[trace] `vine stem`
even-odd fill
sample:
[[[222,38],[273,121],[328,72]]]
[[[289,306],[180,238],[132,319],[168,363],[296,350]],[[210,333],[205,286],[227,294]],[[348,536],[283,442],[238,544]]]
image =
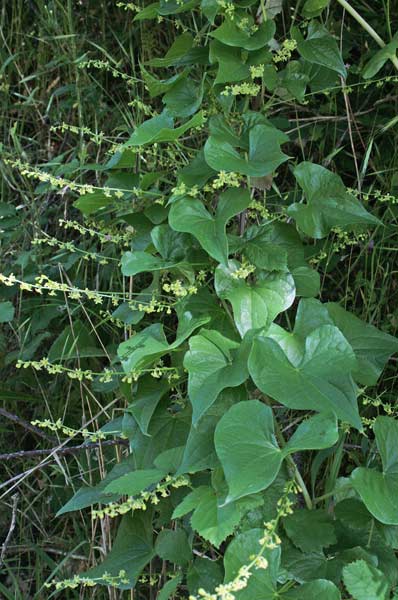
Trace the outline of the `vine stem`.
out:
[[[286,458],[292,469],[295,479],[301,490],[307,509],[312,510],[313,504],[309,493],[306,485],[296,464],[293,458],[289,455],[287,455]],[[286,443],[285,439],[277,421],[274,417],[275,429],[276,435],[278,439],[281,446],[284,447]]]
[[[383,49],[386,45],[384,41],[365,19],[351,6],[347,0],[337,0],[338,3],[359,23],[369,34],[376,42]],[[390,57],[394,66],[398,71],[398,59],[395,55],[394,57]]]

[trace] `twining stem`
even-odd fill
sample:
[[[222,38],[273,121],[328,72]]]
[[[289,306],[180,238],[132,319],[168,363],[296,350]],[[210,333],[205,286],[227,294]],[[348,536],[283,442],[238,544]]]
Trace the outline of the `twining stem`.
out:
[[[337,0],[342,7],[363,27],[382,49],[386,46],[384,41],[378,34],[362,16],[351,6],[347,0]],[[395,68],[398,70],[398,59],[396,56],[390,57],[390,58]]]

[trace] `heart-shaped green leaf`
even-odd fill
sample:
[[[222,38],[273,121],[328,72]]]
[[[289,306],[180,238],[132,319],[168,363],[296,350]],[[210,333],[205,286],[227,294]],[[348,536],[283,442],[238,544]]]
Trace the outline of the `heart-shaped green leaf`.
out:
[[[296,221],[299,228],[308,235],[315,238],[323,238],[335,227],[351,228],[356,225],[376,225],[380,223],[378,219],[366,211],[358,199],[348,193],[340,177],[323,167],[309,162],[304,162],[299,164],[293,172],[306,197],[307,203],[303,204],[294,203],[289,206],[288,212]]]
[[[172,204],[169,215],[169,222],[171,227],[175,230],[181,232],[186,232],[192,234],[206,251],[211,256],[221,263],[226,264],[228,257],[228,242],[226,234],[226,227],[227,223],[231,218],[244,210],[250,204],[250,196],[247,190],[236,189],[232,189],[221,194],[219,198],[215,215],[211,215],[200,200],[193,198],[183,197]]]
[[[391,525],[398,525],[398,421],[393,418],[380,416],[376,420],[373,427],[379,452],[381,456],[383,471],[361,467],[354,470],[351,476],[352,484],[373,516],[383,523]]]
[[[270,325],[277,315],[291,306],[295,297],[295,290],[293,278],[290,274],[281,273],[261,274],[256,283],[252,285],[247,281],[239,278],[239,263],[235,261],[229,261],[228,267],[220,266],[216,269],[215,280],[216,293],[219,297],[230,301],[233,308],[235,322],[242,337],[250,330],[264,328]]]
[[[193,423],[197,422],[206,411],[215,401],[220,392],[227,387],[236,387],[244,382],[247,377],[247,358],[250,346],[244,341],[240,344],[225,337],[215,330],[202,330],[200,334],[190,338],[189,349],[184,358],[184,366],[188,371],[189,375],[188,384],[188,393],[193,409]]]

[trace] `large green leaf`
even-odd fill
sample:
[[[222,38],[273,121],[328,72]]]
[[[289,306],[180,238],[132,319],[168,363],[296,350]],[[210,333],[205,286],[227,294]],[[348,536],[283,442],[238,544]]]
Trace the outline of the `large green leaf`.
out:
[[[306,200],[306,204],[293,203],[288,208],[288,212],[296,221],[299,228],[308,235],[315,238],[324,238],[334,227],[351,228],[356,225],[375,225],[379,223],[378,219],[367,212],[358,199],[348,193],[340,177],[323,167],[309,162],[302,162],[294,169],[294,174],[300,186],[303,190]]]
[[[242,52],[239,48],[235,48],[226,45],[214,39],[210,44],[209,59],[211,63],[218,63],[218,68],[217,75],[214,81],[214,85],[241,81],[250,76],[250,67],[242,59]]]
[[[189,349],[184,358],[184,366],[188,371],[189,375],[188,384],[188,393],[193,409],[192,418],[194,425],[214,402],[221,391],[229,387],[237,387],[245,381],[248,375],[247,366],[247,357],[249,350],[249,344],[244,341],[240,344],[225,337],[215,330],[202,330],[199,334],[190,338]]]
[[[302,57],[308,62],[323,66],[335,71],[344,78],[348,75],[336,41],[332,35],[317,21],[312,21],[308,28],[308,32],[306,40],[298,39],[298,50]]]
[[[160,532],[156,540],[155,549],[159,557],[179,565],[183,565],[190,561],[191,549],[185,530],[179,529],[175,530],[165,529]]]
[[[173,66],[179,63],[180,61],[191,49],[193,45],[193,38],[190,33],[186,32],[177,37],[163,58],[153,58],[147,63],[151,66],[158,67],[168,67]]]
[[[377,445],[382,461],[383,470],[379,471],[375,469],[360,467],[354,470],[351,476],[351,481],[367,508],[375,518],[383,523],[391,525],[398,525],[398,421],[391,417],[378,416],[373,427]]]
[[[215,278],[215,289],[219,297],[230,301],[232,306],[236,325],[242,337],[250,330],[264,328],[271,324],[277,315],[291,306],[295,298],[295,289],[292,275],[281,273],[261,274],[255,284],[251,285],[248,281],[239,278],[236,274],[240,266],[236,260],[230,260],[227,268],[221,265],[216,269]]]
[[[336,442],[338,436],[336,419],[330,415],[318,415],[309,419],[300,425],[284,449],[280,449],[275,438],[273,414],[271,408],[255,399],[238,403],[231,407],[218,423],[215,433],[215,447],[224,471],[229,490],[226,502],[266,489],[275,479],[280,469],[283,460],[288,454],[307,449],[318,449],[328,447]]]
[[[390,587],[388,581],[384,574],[376,568],[363,560],[359,560],[344,567],[343,572],[343,577],[344,583],[348,591],[354,600],[386,600],[391,596],[389,595]]]
[[[271,337],[258,337],[254,342],[249,358],[249,371],[257,387],[263,392],[292,409],[301,410],[313,410],[319,412],[334,412],[339,419],[346,421],[361,430],[362,426],[359,416],[356,398],[356,389],[350,374],[357,366],[354,352],[337,327],[330,325],[322,325],[309,333],[304,342],[304,348],[300,347],[300,340],[296,340],[294,336],[285,335],[275,336],[276,340]]]
[[[189,233],[196,237],[203,248],[214,258],[221,263],[226,264],[228,257],[228,243],[226,233],[226,224],[231,218],[244,210],[250,204],[250,196],[247,190],[237,189],[230,189],[219,196],[215,216],[211,215],[200,200],[194,198],[184,197],[173,203],[170,209],[169,218],[170,226],[176,231]]]
[[[282,152],[279,147],[289,139],[283,132],[268,124],[258,124],[251,128],[249,132],[249,152],[243,157],[223,136],[217,135],[211,135],[206,142],[204,150],[206,162],[217,171],[235,172],[253,177],[260,177],[271,174],[277,167],[289,158]]]
[[[129,580],[129,584],[119,584],[115,586],[122,589],[130,589],[134,587],[138,577],[142,570],[155,555],[153,547],[152,536],[152,510],[138,511],[125,515],[120,524],[112,549],[100,565],[89,570],[82,575],[85,577],[94,579],[99,583],[105,585],[110,585],[102,577],[107,573],[114,577],[118,576],[121,570],[125,571]]]

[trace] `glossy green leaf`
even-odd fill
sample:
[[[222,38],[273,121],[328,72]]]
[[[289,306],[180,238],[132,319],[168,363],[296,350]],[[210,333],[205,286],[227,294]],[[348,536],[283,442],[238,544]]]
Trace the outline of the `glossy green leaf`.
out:
[[[312,21],[309,26],[307,36],[305,40],[300,39],[298,42],[298,50],[301,56],[308,62],[323,66],[335,71],[344,78],[348,75],[336,41],[334,37],[317,21]]]
[[[283,340],[276,341],[270,337],[260,337],[255,340],[249,358],[249,371],[256,385],[263,392],[292,409],[301,410],[313,410],[319,412],[334,412],[339,419],[346,421],[361,430],[362,426],[359,416],[356,398],[356,389],[352,381],[351,374],[357,364],[353,350],[336,326],[324,325],[312,331],[306,338],[304,349],[285,349]],[[288,346],[295,342],[288,337],[287,342]]]
[[[381,522],[390,525],[398,525],[398,421],[391,417],[378,416],[373,427],[377,445],[382,461],[382,471],[363,467],[356,468],[351,475],[351,482],[372,515]]]
[[[193,409],[193,414],[192,418],[194,425],[215,401],[221,391],[229,387],[237,387],[247,379],[247,356],[250,346],[244,341],[240,344],[225,337],[215,330],[202,330],[199,334],[190,338],[189,349],[184,358],[184,366],[187,370],[189,375],[188,384],[188,393]]]
[[[390,597],[389,592],[390,587],[387,579],[380,570],[369,564],[363,560],[359,560],[344,567],[343,574],[344,583],[348,591],[354,600],[386,600]]]
[[[323,167],[309,162],[302,162],[295,168],[294,174],[300,186],[303,190],[306,200],[306,204],[293,203],[288,207],[288,212],[296,221],[299,228],[308,235],[315,238],[324,238],[334,227],[351,228],[356,225],[375,225],[379,223],[378,219],[366,211],[358,199],[348,193],[340,177]]]
[[[250,284],[247,280],[238,278],[240,264],[234,260],[230,261],[227,268],[221,265],[216,269],[215,278],[215,288],[218,296],[222,299],[230,301],[233,311],[235,322],[238,330],[242,337],[250,330],[264,328],[270,325],[277,315],[291,306],[295,297],[295,289],[293,279],[290,274],[261,274],[255,284]]]
[[[226,234],[226,225],[231,218],[244,210],[250,204],[250,196],[248,192],[240,189],[231,189],[221,194],[218,200],[216,211],[214,216],[210,214],[201,201],[195,198],[183,197],[172,204],[169,215],[169,222],[171,227],[176,231],[189,233],[193,235],[207,252],[220,263],[226,264],[228,257],[228,242]]]
[[[168,112],[175,118],[187,118],[196,112],[200,107],[202,101],[203,91],[203,87],[191,79],[183,79],[179,81],[164,95],[162,100],[165,105]]]

